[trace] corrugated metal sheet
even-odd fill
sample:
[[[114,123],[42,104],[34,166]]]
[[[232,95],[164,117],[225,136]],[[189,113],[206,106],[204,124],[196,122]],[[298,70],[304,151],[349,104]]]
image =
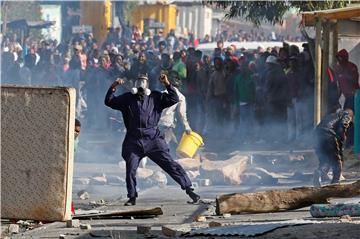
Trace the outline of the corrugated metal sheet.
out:
[[[209,228],[204,228],[191,231],[188,235],[191,236],[254,236],[263,234],[274,230],[278,228],[286,227],[290,226],[310,224],[314,223],[313,221],[297,220],[292,220],[288,221],[272,223],[266,223],[246,224],[226,226],[221,227]]]

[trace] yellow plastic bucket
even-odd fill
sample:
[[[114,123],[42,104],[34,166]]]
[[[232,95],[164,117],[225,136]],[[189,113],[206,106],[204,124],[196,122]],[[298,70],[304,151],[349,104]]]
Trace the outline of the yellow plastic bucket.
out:
[[[200,135],[193,131],[192,130],[190,134],[183,133],[181,140],[177,148],[177,154],[181,157],[185,157],[192,158],[195,154],[199,147],[204,145],[202,137]]]

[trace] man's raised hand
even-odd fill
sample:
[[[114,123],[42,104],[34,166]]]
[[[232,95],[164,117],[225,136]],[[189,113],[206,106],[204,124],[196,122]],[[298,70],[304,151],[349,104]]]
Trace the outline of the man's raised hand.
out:
[[[159,79],[161,83],[165,86],[169,86],[170,84],[170,83],[166,75],[165,74],[161,74]]]
[[[115,88],[119,85],[123,85],[125,82],[123,79],[119,78],[118,78],[112,83],[111,87],[114,88]]]

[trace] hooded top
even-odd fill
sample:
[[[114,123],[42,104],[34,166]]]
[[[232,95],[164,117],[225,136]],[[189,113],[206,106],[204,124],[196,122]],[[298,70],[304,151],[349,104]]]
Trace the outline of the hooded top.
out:
[[[339,51],[336,55],[338,58],[338,56],[342,58],[346,61],[350,60],[349,59],[349,55],[346,49],[343,49]]]
[[[317,126],[316,129],[319,132],[325,132],[337,138],[342,141],[345,139],[345,135],[351,123],[351,119],[348,112],[343,110],[325,116]]]
[[[349,56],[348,52],[344,49],[341,49],[335,56],[340,57],[344,60],[338,63],[341,63],[336,67],[335,72],[335,78],[338,82],[341,93],[343,93],[345,97],[351,97],[355,95],[356,88],[357,89],[359,89],[359,74],[357,66],[353,63],[349,61]]]

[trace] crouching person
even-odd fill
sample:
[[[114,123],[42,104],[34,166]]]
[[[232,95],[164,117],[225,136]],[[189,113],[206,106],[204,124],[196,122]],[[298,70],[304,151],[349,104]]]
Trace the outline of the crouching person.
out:
[[[314,173],[314,186],[319,187],[321,186],[321,181],[327,178],[327,175],[331,167],[333,173],[333,177],[331,183],[334,184],[339,183],[342,171],[343,157],[343,147],[347,132],[348,129],[353,120],[353,112],[350,108],[345,110],[341,110],[335,113],[330,114],[324,117],[319,124],[315,127],[316,138],[317,142],[315,150],[319,161],[319,165],[318,169]]]

